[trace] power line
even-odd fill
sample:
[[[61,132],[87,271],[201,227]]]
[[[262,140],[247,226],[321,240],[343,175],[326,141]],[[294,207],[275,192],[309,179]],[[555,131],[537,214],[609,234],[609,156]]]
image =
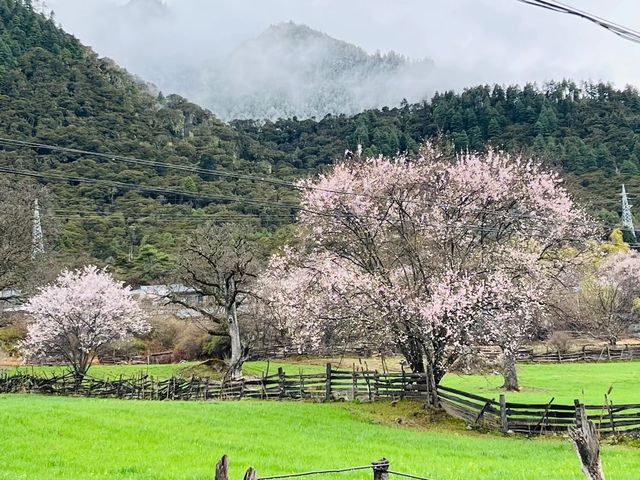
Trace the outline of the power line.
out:
[[[584,11],[556,0],[517,0],[518,2],[546,9],[555,12],[576,16],[582,18],[608,30],[613,33],[625,39],[636,43],[640,43],[640,32],[636,30],[623,26],[593,14]]]
[[[134,190],[138,190],[158,193],[185,196],[190,198],[214,201],[227,201],[262,206],[269,206],[281,208],[297,209],[301,209],[300,205],[276,202],[265,200],[258,200],[234,196],[199,193],[157,186],[148,186],[117,181],[82,177],[77,177],[47,173],[48,174],[26,170],[13,169],[8,167],[0,166],[0,173],[5,173],[36,178],[69,182],[87,183]]]
[[[272,178],[253,176],[224,171],[204,169],[197,167],[177,165],[108,153],[95,152],[32,142],[4,138],[0,137],[0,145],[16,147],[38,148],[87,155],[92,155],[111,160],[119,160],[140,165],[165,168],[227,177],[268,183],[303,190],[313,190],[342,195],[347,195],[384,200],[393,199],[390,196],[332,189],[314,186],[302,186],[295,183]],[[59,180],[101,184],[117,187],[181,195],[189,197],[218,201],[228,201],[258,205],[265,205],[299,210],[318,215],[331,216],[335,217],[335,214],[324,214],[310,210],[294,204],[285,204],[263,200],[254,200],[233,196],[203,194],[162,187],[150,187],[122,182],[78,177],[66,177],[59,175],[49,174],[53,178]],[[459,208],[459,206],[434,201],[423,200],[407,202],[419,206],[433,205],[441,207]],[[516,220],[534,219],[539,222],[548,222],[543,218],[534,218],[529,215],[508,213],[504,217]],[[0,167],[0,172],[6,169],[6,173],[11,173],[42,178],[46,178],[46,175],[24,170],[10,172],[7,167]],[[526,3],[532,2],[535,0],[517,0]],[[603,225],[616,229],[617,225]],[[582,226],[582,224],[575,223],[571,226]],[[497,210],[493,210],[494,213],[502,213]]]
[[[252,204],[252,205],[285,208],[296,210],[316,215],[334,218],[353,218],[348,212],[342,213],[332,213],[316,212],[312,210],[304,208],[298,205],[259,200],[245,199],[239,197],[215,195],[203,194],[159,187],[150,187],[122,182],[80,177],[74,177],[52,174],[46,174],[30,171],[13,169],[0,166],[0,173],[6,173],[30,177],[60,181],[73,181],[81,183],[87,183],[139,190],[188,196],[188,197],[213,201],[227,201]],[[503,230],[485,225],[461,224],[460,227],[487,233],[497,233]],[[506,214],[505,219],[522,220],[532,218],[528,215]],[[432,224],[431,226],[435,228],[442,228],[442,224]],[[548,221],[540,217],[535,220],[545,223]],[[374,217],[362,217],[366,219],[377,219]],[[582,224],[568,224],[571,225],[578,225],[582,226]]]
[[[94,156],[114,161],[121,161],[134,164],[146,166],[170,169],[199,174],[259,182],[301,190],[314,190],[340,194],[360,196],[367,196],[367,194],[357,192],[353,192],[317,187],[301,185],[296,183],[271,177],[266,177],[244,174],[240,174],[223,170],[215,170],[192,166],[172,164],[168,163],[142,159],[110,153],[103,153],[26,141],[3,138],[0,137],[0,145],[14,147],[21,147],[43,149],[83,155]]]

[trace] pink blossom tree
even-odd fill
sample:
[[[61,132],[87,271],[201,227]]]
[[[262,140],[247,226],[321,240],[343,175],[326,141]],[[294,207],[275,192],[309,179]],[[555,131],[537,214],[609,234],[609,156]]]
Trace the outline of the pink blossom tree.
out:
[[[574,313],[578,327],[593,337],[606,341],[611,345],[615,345],[622,335],[629,333],[629,328],[640,319],[638,312],[640,305],[640,254],[632,250],[626,251],[611,251],[604,259],[600,259],[585,272],[578,286],[575,298]]]
[[[26,309],[34,318],[28,327],[27,336],[22,347],[29,356],[55,356],[64,358],[68,362],[78,380],[84,377],[101,347],[112,341],[125,338],[131,335],[147,333],[150,328],[139,305],[132,296],[130,289],[114,279],[109,273],[94,266],[87,266],[77,271],[63,271],[53,283],[40,289],[27,303]]]
[[[514,329],[513,337],[522,338],[544,305],[545,285],[567,266],[568,256],[560,254],[572,238],[578,243],[590,235],[591,225],[584,211],[575,205],[558,176],[533,161],[497,152],[451,156],[426,143],[417,158],[356,158],[336,164],[329,173],[302,183],[303,195],[296,248],[289,248],[272,260],[260,283],[260,296],[302,347],[313,347],[328,329],[347,338],[386,338],[396,345],[414,371],[431,373],[436,384],[472,343],[486,337],[498,342],[496,333]],[[515,320],[527,318],[523,325]]]

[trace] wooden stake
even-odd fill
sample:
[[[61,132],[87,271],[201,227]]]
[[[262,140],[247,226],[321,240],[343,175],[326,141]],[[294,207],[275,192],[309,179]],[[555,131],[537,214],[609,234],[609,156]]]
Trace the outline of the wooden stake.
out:
[[[582,470],[587,480],[605,480],[605,478],[600,459],[600,448],[598,434],[597,430],[594,424],[588,419],[583,405],[580,405],[579,414],[580,424],[578,427],[569,429],[569,436],[574,444],[577,453],[582,465]]]
[[[244,480],[256,480],[257,476],[256,470],[252,467],[249,467],[244,476]]]
[[[389,461],[385,458],[372,462],[373,470],[373,480],[388,480]]]
[[[214,480],[228,480],[228,473],[229,461],[227,455],[223,455],[220,461],[216,464]]]

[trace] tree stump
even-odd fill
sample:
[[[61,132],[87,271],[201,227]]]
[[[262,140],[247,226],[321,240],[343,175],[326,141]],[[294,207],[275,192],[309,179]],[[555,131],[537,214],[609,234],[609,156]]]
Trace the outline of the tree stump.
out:
[[[582,465],[582,470],[588,480],[605,480],[605,478],[600,459],[600,451],[599,436],[594,423],[588,420],[584,407],[581,404],[579,412],[578,427],[569,429],[569,436],[573,442]]]

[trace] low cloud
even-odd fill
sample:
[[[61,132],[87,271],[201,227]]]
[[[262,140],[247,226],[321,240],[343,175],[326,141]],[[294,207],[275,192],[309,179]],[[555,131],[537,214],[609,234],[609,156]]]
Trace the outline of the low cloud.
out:
[[[131,2],[112,0],[48,0],[48,4],[56,13],[56,18],[64,27],[102,55],[111,57],[134,73],[158,85],[163,91],[194,95],[213,76],[211,70],[224,70],[224,59],[240,45],[259,35],[271,25],[290,20],[306,25],[363,48],[368,52],[393,50],[415,59],[430,58],[435,65],[433,74],[423,79],[429,90],[460,89],[480,83],[519,83],[567,78],[578,80],[610,81],[619,86],[640,84],[640,45],[626,41],[601,28],[580,19],[528,6],[514,0],[454,0],[443,2],[416,0],[260,0],[135,0]],[[623,24],[629,19],[640,18],[640,4],[632,0],[614,0],[603,2],[596,0],[572,1],[576,6]]]

